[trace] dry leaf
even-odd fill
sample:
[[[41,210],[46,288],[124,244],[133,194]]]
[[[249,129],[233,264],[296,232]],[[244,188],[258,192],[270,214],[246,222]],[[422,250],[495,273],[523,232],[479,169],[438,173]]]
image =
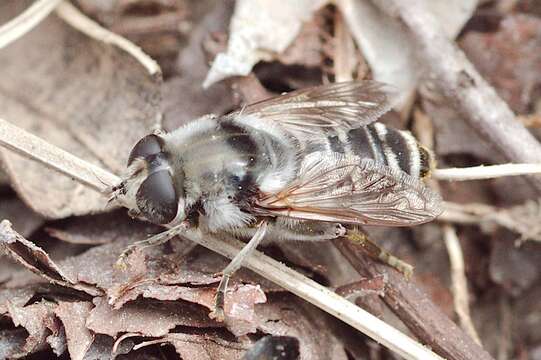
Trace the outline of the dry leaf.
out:
[[[237,360],[248,347],[231,339],[229,339],[221,333],[217,333],[211,330],[204,333],[206,334],[196,334],[171,333],[164,337],[158,340],[161,342],[167,342],[172,344],[175,348],[176,352],[180,355],[182,359],[199,360],[211,360],[215,359],[226,360]]]
[[[484,77],[495,87],[499,94],[515,112],[522,114],[529,113],[534,106],[539,96],[537,90],[541,84],[541,21],[538,17],[521,14],[523,15],[511,15],[503,19],[497,31],[493,33],[483,33],[471,31],[464,36],[460,43],[468,57]]]
[[[309,20],[315,11],[323,6],[328,0],[300,0],[293,2],[284,2],[277,6],[274,0],[238,0],[235,7],[235,12],[231,21],[228,47],[227,51],[216,56],[204,82],[205,88],[225,78],[238,75],[247,76],[255,64],[261,60],[272,60],[276,53],[282,53],[293,41],[301,29],[303,23]]]
[[[31,32],[0,52],[0,79],[0,117],[12,122],[80,157],[117,173],[123,170],[126,159],[133,144],[155,126],[159,118],[159,78],[151,77],[139,63],[121,50],[89,38],[73,29],[52,15]],[[36,163],[2,149],[0,153],[12,185],[24,201],[37,212],[49,218],[59,218],[102,211],[106,202],[102,196],[83,186]],[[9,19],[22,9],[22,1],[4,1],[0,8],[1,20]]]
[[[22,307],[7,302],[8,311],[8,315],[15,326],[22,326],[28,332],[28,336],[25,341],[21,353],[13,356],[14,358],[27,355],[44,349],[47,345],[47,339],[50,335],[59,331],[60,327],[56,321],[54,315],[55,304],[45,301]]]
[[[222,327],[222,324],[216,322],[210,319],[200,306],[180,301],[172,302],[150,301],[128,303],[118,310],[113,309],[107,302],[106,298],[97,298],[94,300],[95,306],[87,319],[86,326],[95,333],[104,334],[115,337],[120,333],[128,332],[140,334],[141,336],[158,337],[166,335],[172,329],[178,326],[182,326],[202,328],[207,328]]]
[[[77,278],[71,277],[61,270],[57,264],[51,260],[49,256],[44,250],[27,240],[11,229],[11,224],[5,220],[0,223],[0,248],[10,257],[21,264],[28,269],[47,280],[55,284],[72,288],[76,290],[83,291],[91,295],[100,295],[101,291],[84,283],[80,283]]]
[[[89,331],[86,326],[86,320],[88,317],[93,306],[90,302],[60,302],[59,303],[55,310],[55,314],[59,317],[64,327],[66,335],[68,351],[72,360],[83,360],[94,340],[94,334]]]
[[[232,107],[231,90],[224,84],[217,84],[208,89],[203,89],[202,85],[208,69],[206,56],[202,49],[202,44],[209,32],[219,32],[226,31],[232,8],[232,1],[225,1],[215,2],[213,8],[198,22],[190,32],[187,45],[179,53],[177,61],[177,71],[181,75],[173,77],[165,82],[163,89],[164,103],[164,125],[166,129],[172,130],[192,120],[209,113],[221,114]]]
[[[33,297],[37,289],[30,287],[21,287],[23,288],[9,289],[2,289],[0,292],[0,315],[5,315],[8,311],[8,302],[12,305],[22,307],[27,304],[29,300]]]

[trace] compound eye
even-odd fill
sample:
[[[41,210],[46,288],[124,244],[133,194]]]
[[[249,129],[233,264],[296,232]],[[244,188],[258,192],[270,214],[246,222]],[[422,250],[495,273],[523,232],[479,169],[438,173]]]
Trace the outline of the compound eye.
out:
[[[166,224],[171,222],[176,216],[178,208],[178,199],[171,175],[168,170],[162,170],[150,174],[140,186],[136,194],[136,203],[143,216],[155,224]]]
[[[140,140],[136,144],[131,151],[128,160],[128,167],[137,158],[145,158],[152,155],[155,155],[161,152],[163,143],[162,139],[156,135],[151,134],[144,137]]]

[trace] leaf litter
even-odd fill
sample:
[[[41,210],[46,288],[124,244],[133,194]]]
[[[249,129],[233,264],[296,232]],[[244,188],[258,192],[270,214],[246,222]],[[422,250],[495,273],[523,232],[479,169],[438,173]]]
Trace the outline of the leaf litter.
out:
[[[119,49],[83,35],[51,15],[34,30],[0,52],[0,117],[19,125],[74,154],[119,174],[123,169],[130,147],[143,135],[153,130],[164,117],[164,127],[169,130],[208,112],[220,114],[246,102],[294,88],[333,79],[343,68],[333,61],[342,56],[367,69],[345,71],[389,82],[418,96],[417,106],[434,122],[438,163],[459,166],[503,161],[464,121],[462,116],[417,78],[424,71],[407,51],[409,41],[400,26],[364,0],[338,1],[334,7],[315,1],[283,18],[290,5],[270,11],[271,2],[225,1],[218,4],[208,1],[130,1],[106,2],[80,0],[81,9],[107,27],[135,41],[159,59],[166,78],[151,76],[138,62]],[[220,273],[228,260],[199,247],[191,248],[180,240],[132,255],[128,272],[114,268],[118,255],[128,245],[161,229],[128,218],[123,211],[106,209],[106,199],[66,178],[1,149],[2,165],[13,191],[0,192],[0,215],[13,221],[13,230],[4,222],[0,231],[4,256],[0,270],[0,358],[62,356],[77,359],[138,358],[232,359],[260,357],[286,336],[289,358],[314,359],[387,358],[386,352],[349,327],[338,331],[336,321],[245,269],[234,277],[227,296],[226,323],[218,323],[208,318]],[[516,249],[517,233],[538,241],[539,205],[513,183],[506,185],[499,181],[443,185],[442,190],[445,199],[466,203],[472,200],[500,207],[513,232],[493,226],[457,226],[465,257],[473,317],[484,347],[497,357],[539,353],[541,339],[535,331],[539,326],[539,245],[533,242]],[[454,2],[433,2],[434,13],[479,69],[517,113],[530,116],[538,115],[541,107],[538,76],[541,24],[533,2],[520,1],[509,9],[492,0],[477,8],[475,0]],[[350,297],[397,327],[404,325],[383,306],[388,278],[362,278],[330,244],[287,244],[272,245],[264,250],[299,271]],[[429,229],[432,224],[412,230],[375,231],[373,236],[387,249],[417,266],[415,280],[450,317],[454,317],[446,251],[440,242],[442,234]],[[4,22],[24,10],[23,2],[7,1],[0,5],[0,21]],[[348,51],[337,38],[337,13],[341,12],[354,47]],[[514,312],[510,335],[495,333],[506,312],[503,298]],[[488,12],[495,15],[497,27],[475,28]],[[158,29],[152,27],[158,19],[173,19]],[[208,85],[224,77],[228,78],[202,90],[205,77]],[[387,52],[399,51],[397,56],[381,56]],[[407,116],[398,125],[410,126]],[[511,343],[506,351],[500,344]]]

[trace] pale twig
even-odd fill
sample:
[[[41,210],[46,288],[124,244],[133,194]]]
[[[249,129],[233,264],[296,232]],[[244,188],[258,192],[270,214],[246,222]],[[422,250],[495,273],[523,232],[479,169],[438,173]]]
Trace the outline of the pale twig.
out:
[[[462,328],[481,346],[481,341],[471,318],[469,306],[469,296],[467,283],[467,279],[465,273],[464,259],[461,247],[456,231],[452,225],[444,224],[443,227],[443,231],[445,243],[449,256],[451,268],[451,275],[452,289],[455,311],[457,314]]]
[[[541,174],[541,164],[514,164],[510,163],[508,164],[482,166],[459,168],[435,169],[433,170],[432,175],[436,180],[459,181],[480,180],[511,176],[515,176],[537,174]]]
[[[68,2],[64,2],[57,7],[56,12],[58,16],[71,26],[92,38],[102,42],[116,46],[135,58],[139,62],[143,65],[150,75],[161,76],[161,70],[157,62],[147,55],[136,45],[124,38],[102,27],[82,13],[74,6]]]
[[[355,63],[355,48],[353,40],[348,28],[345,23],[342,14],[337,10],[335,17],[335,23],[334,52],[333,63],[335,79],[336,82],[349,81],[353,79],[352,75],[354,71]]]
[[[0,145],[26,157],[41,163],[93,189],[103,193],[109,186],[120,183],[120,178],[101,168],[85,161],[23,130],[0,118]]]
[[[440,357],[419,343],[362,309],[324,287],[259,252],[256,252],[244,262],[246,267],[263,276],[352,326],[407,359],[441,359]],[[0,119],[0,144],[29,158],[34,159],[93,188],[101,191],[105,187],[115,186],[120,181],[118,177],[102,169],[96,174],[97,167],[62,150]],[[229,258],[233,258],[242,248],[245,244],[233,238],[224,240],[202,233],[195,229],[185,232],[184,237]]]
[[[446,34],[441,25],[427,9],[425,1],[415,0],[380,0],[373,2],[381,11],[397,19],[404,24],[416,46],[416,55],[425,67],[425,79],[429,79],[431,83],[438,87],[452,105],[461,112],[476,131],[484,138],[494,144],[509,161],[516,163],[541,163],[541,145],[516,118],[506,103],[499,97],[495,91],[482,77],[460,49]],[[528,178],[538,191],[541,191],[541,178]]]
[[[63,0],[37,0],[22,13],[0,27],[0,50],[4,47],[23,36],[30,31],[52,12],[59,4]]]

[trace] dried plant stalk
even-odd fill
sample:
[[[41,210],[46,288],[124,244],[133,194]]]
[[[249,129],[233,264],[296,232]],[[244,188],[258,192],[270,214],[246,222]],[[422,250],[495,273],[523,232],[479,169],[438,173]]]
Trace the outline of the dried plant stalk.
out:
[[[110,186],[119,182],[120,178],[101,168],[85,161],[23,130],[0,118],[0,145],[26,157],[39,162],[50,168],[55,170],[99,192],[104,192]]]
[[[8,45],[18,39],[31,30],[36,26],[45,18],[60,4],[62,0],[40,0],[35,2],[22,13],[15,18],[0,27],[0,49]]]
[[[74,6],[68,2],[63,2],[57,7],[56,12],[58,16],[71,26],[92,38],[105,43],[113,45],[125,51],[132,56],[143,65],[150,75],[157,76],[161,76],[161,70],[157,62],[146,54],[136,45],[124,38],[102,27],[91,19],[86,16]]]
[[[257,252],[245,261],[245,266],[350,325],[407,359],[442,359],[424,346],[362,309],[313,281],[259,252]],[[117,184],[120,180],[117,176],[86,162],[7,122],[0,119],[0,144],[28,158],[33,159],[92,188],[101,192],[105,189]],[[229,258],[233,258],[242,248],[244,244],[238,240],[232,239],[222,240],[196,230],[191,230],[185,233],[185,237],[214,251]]]
[[[511,163],[507,164],[461,168],[435,169],[431,175],[438,180],[461,181],[490,179],[502,177],[536,174],[541,174],[541,164],[514,164]]]
[[[481,345],[481,341],[471,318],[469,306],[469,296],[463,255],[459,240],[454,227],[448,224],[444,224],[443,227],[445,243],[449,256],[451,267],[451,274],[452,288],[455,311],[458,316],[462,327],[477,343]]]

